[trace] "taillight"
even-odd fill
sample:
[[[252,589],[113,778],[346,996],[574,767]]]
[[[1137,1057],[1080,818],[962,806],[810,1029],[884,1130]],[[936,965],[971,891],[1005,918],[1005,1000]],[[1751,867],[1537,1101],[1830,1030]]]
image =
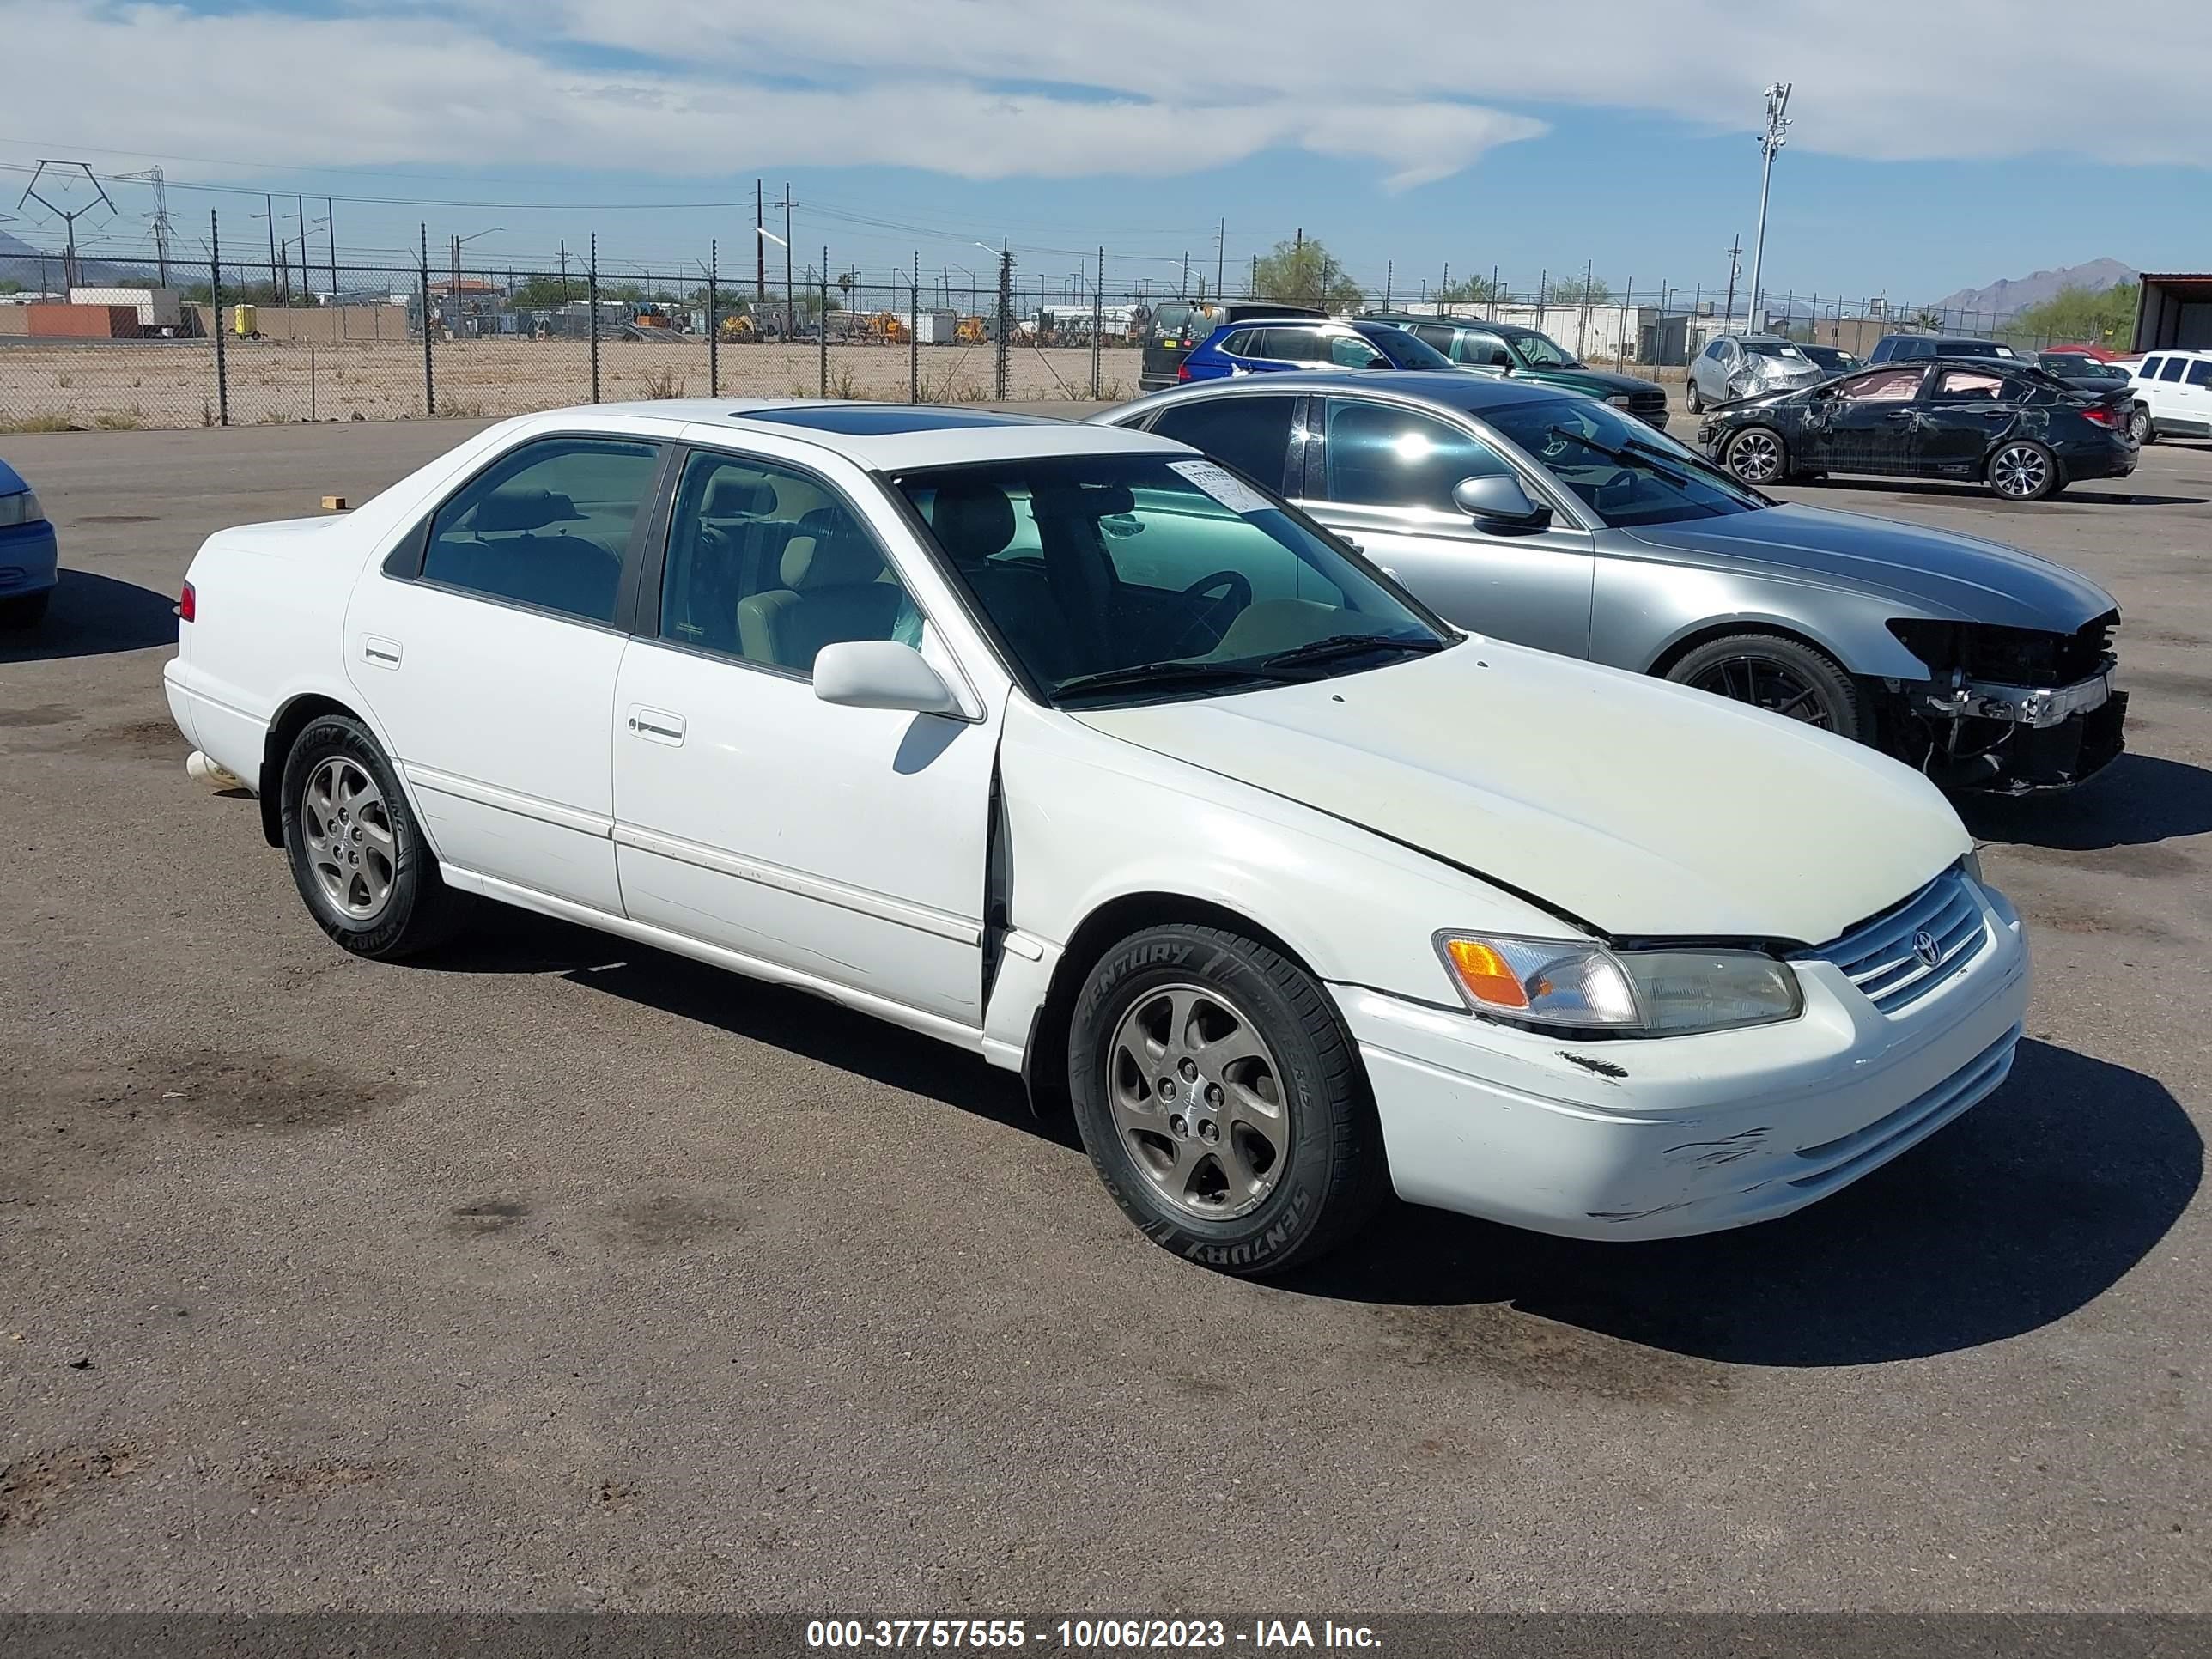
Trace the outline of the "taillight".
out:
[[[2118,429],[2123,423],[2121,418],[2116,410],[2107,407],[2099,406],[2087,409],[2082,411],[2086,418],[2094,423],[2109,429]]]
[[[196,592],[192,583],[188,580],[183,584],[179,602],[176,610],[179,620],[185,623],[193,622],[196,618]]]
[[[1187,361],[1178,365],[1177,373],[1177,379],[1179,382],[1187,382],[1193,379]]]

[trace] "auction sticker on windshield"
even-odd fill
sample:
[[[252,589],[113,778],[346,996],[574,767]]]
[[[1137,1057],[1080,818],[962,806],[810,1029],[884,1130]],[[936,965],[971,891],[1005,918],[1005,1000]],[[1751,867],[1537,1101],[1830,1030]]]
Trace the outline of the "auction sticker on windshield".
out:
[[[1238,515],[1270,510],[1274,504],[1260,493],[1215,463],[1205,460],[1179,460],[1168,463],[1170,470],[1185,477],[1197,488]]]

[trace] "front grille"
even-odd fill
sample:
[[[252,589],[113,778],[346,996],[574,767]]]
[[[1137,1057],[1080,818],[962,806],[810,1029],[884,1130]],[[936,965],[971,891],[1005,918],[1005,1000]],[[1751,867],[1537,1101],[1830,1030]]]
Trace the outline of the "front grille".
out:
[[[1901,905],[1820,949],[1816,954],[1835,964],[1884,1014],[1894,1015],[1942,984],[1983,951],[1989,939],[1981,908],[1968,882],[1960,872],[1949,871]],[[1917,951],[1917,938],[1924,933],[1935,943],[1936,960],[1930,964]]]
[[[1629,408],[1637,412],[1663,410],[1667,406],[1667,394],[1662,390],[1646,392],[1631,393]]]

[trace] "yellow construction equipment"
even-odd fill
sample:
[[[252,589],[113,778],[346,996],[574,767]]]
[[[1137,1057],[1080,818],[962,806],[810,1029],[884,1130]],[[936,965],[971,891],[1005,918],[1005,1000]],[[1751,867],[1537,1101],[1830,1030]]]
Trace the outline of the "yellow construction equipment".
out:
[[[866,320],[866,339],[872,343],[895,344],[905,343],[909,330],[905,319],[889,311],[872,313]]]
[[[955,343],[965,344],[982,343],[987,338],[985,321],[981,316],[971,315],[961,318],[956,328]]]
[[[723,342],[730,343],[750,343],[757,339],[757,333],[751,317],[745,315],[732,315],[723,318],[720,324],[720,337]]]

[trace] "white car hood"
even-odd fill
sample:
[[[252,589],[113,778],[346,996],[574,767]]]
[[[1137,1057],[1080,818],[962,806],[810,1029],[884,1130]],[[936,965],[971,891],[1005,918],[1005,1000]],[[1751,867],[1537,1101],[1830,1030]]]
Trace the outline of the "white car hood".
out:
[[[1431,656],[1368,672],[1220,697],[1069,712],[1091,729],[1296,800],[1473,871],[1615,937],[1757,938],[1820,944],[1909,896],[1971,848],[1972,842],[1948,801],[1926,778],[1871,750],[1798,723],[1678,685],[1476,637]]]

